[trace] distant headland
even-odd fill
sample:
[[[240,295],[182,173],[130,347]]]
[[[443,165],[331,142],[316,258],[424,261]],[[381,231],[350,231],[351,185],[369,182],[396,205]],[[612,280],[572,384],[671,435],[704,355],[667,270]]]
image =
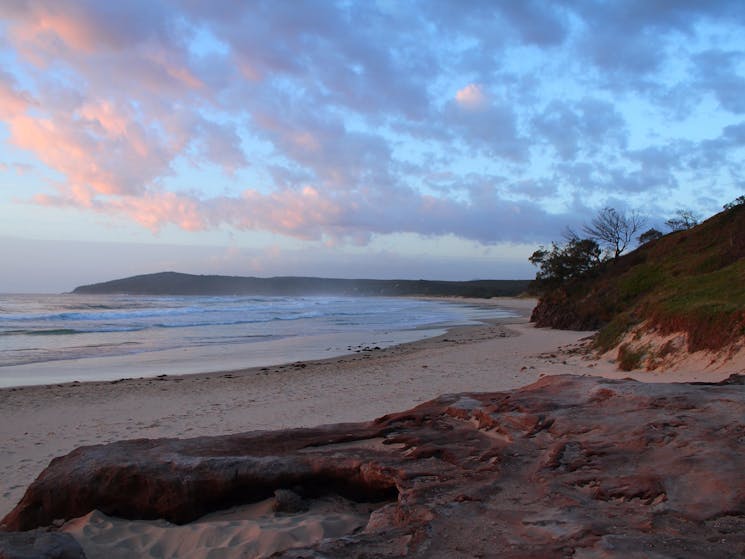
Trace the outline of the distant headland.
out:
[[[406,280],[347,279],[305,277],[272,277],[268,278],[212,275],[195,275],[168,271],[142,275],[76,287],[72,293],[79,294],[130,294],[153,295],[254,295],[277,296],[326,295],[357,296],[446,296],[484,298],[503,296],[515,296],[527,291],[530,280],[482,280],[460,281]]]

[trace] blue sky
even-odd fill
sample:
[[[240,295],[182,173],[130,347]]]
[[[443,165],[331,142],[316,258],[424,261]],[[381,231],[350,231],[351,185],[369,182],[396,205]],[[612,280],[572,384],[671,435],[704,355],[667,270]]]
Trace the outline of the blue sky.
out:
[[[215,2],[138,0],[115,1],[4,1],[0,7],[0,255],[7,270],[0,279],[0,291],[66,291],[81,283],[170,269],[193,273],[454,279],[530,277],[534,273],[526,259],[537,246],[559,238],[566,226],[577,228],[605,206],[642,213],[658,229],[680,208],[706,218],[742,192],[745,133],[745,7],[742,2],[646,1],[320,1]]]

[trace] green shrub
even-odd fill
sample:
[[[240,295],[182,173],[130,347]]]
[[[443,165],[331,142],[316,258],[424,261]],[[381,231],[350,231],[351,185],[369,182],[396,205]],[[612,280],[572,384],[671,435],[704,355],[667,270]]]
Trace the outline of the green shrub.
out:
[[[618,354],[618,369],[625,371],[632,371],[641,367],[642,361],[646,354],[646,349],[633,349],[627,344],[623,344],[619,347]]]
[[[638,322],[627,314],[619,314],[612,319],[607,325],[600,329],[595,339],[594,344],[595,348],[602,352],[607,351],[616,346],[627,332]]]

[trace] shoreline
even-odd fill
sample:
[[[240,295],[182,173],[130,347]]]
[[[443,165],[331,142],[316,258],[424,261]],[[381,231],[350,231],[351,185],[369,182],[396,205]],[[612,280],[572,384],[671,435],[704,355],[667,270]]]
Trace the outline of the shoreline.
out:
[[[487,303],[482,299],[467,299],[456,297],[406,297],[406,299],[433,302],[461,308],[452,312],[458,316],[417,325],[396,327],[392,324],[386,327],[376,326],[365,330],[355,326],[347,330],[331,332],[315,331],[310,327],[300,333],[294,333],[263,336],[246,336],[250,338],[262,337],[267,339],[244,341],[226,338],[221,343],[219,335],[214,342],[209,334],[186,333],[181,336],[196,336],[194,343],[186,343],[182,340],[179,344],[137,351],[126,351],[109,355],[93,355],[37,361],[0,366],[0,389],[73,383],[106,382],[135,378],[153,378],[165,375],[195,375],[253,368],[270,367],[295,362],[325,360],[351,354],[367,347],[385,348],[407,344],[443,334],[452,327],[467,325],[477,325],[496,316],[503,309],[499,304]],[[102,339],[100,343],[104,346],[111,342]]]
[[[571,373],[655,381],[723,380],[732,371],[718,370],[693,374],[630,372],[615,371],[615,365],[606,360],[596,361],[572,349],[591,333],[534,328],[528,321],[535,299],[501,299],[458,301],[463,303],[496,305],[507,308],[520,316],[496,319],[480,325],[453,327],[442,335],[379,350],[363,351],[327,359],[209,373],[9,388],[0,389],[0,405],[5,417],[0,428],[0,516],[4,516],[20,499],[25,490],[52,458],[69,453],[76,447],[136,438],[191,437],[372,420],[388,413],[404,410],[446,393],[503,391],[530,384],[545,375]]]
[[[513,312],[516,316],[477,319],[479,324],[430,324],[401,332],[441,332],[434,335],[393,344],[374,350],[377,357],[397,349],[402,351],[407,350],[415,351],[432,340],[440,340],[452,332],[475,330],[494,325],[506,325],[528,323],[531,311],[537,299],[529,298],[512,298],[472,299],[449,297],[417,297],[417,299],[450,302],[483,309],[498,307]],[[248,374],[270,370],[283,370],[300,363],[317,366],[325,364],[331,364],[363,354],[367,359],[371,356],[363,349],[375,342],[370,342],[346,353],[315,359],[311,358],[266,365],[224,368],[214,371],[107,379],[82,381],[53,382],[13,386],[0,386],[0,392],[39,389],[58,387],[117,384],[124,382],[144,382],[168,377],[168,380],[179,380],[219,377],[227,373]],[[50,366],[77,360],[63,360],[43,363]],[[233,359],[229,355],[228,362]]]

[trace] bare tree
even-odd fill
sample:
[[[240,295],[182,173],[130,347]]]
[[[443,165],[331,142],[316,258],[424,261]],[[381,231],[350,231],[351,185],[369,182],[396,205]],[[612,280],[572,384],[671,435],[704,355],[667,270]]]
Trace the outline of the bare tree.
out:
[[[690,210],[677,210],[676,213],[677,217],[671,218],[666,221],[666,225],[673,231],[680,231],[690,229],[696,226],[699,222],[697,217]]]
[[[644,220],[636,211],[629,214],[621,214],[615,209],[606,207],[587,225],[583,227],[584,234],[604,248],[613,259],[617,259],[626,249],[633,240],[636,233],[644,224]]]

